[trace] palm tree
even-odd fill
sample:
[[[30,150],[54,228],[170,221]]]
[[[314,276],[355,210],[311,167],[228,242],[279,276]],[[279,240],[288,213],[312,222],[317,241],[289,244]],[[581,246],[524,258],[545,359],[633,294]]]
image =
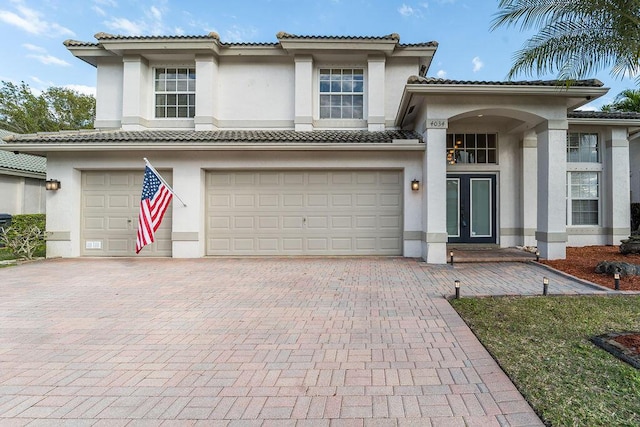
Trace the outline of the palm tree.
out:
[[[617,95],[612,104],[607,104],[602,106],[600,110],[607,112],[640,112],[640,90],[636,89],[626,89]]]
[[[492,24],[492,29],[500,27],[518,27],[523,30],[538,28],[538,33],[526,41],[522,49],[516,52],[513,65],[508,75],[509,79],[520,73],[531,75],[557,72],[559,80],[571,80],[584,78],[595,72],[611,67],[611,74],[615,77],[621,77],[625,75],[640,75],[640,0],[499,0],[499,9]]]

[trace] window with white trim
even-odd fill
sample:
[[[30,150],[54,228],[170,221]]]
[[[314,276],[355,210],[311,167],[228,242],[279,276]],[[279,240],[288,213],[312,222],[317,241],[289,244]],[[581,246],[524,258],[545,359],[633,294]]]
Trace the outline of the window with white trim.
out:
[[[363,69],[337,69],[321,68],[319,81],[320,103],[320,119],[363,119],[364,115],[364,73]]]
[[[567,162],[574,163],[600,163],[600,149],[597,133],[580,133],[576,132],[567,134]]]
[[[446,134],[447,158],[447,163],[452,164],[472,163],[481,164],[497,164],[497,134]]]
[[[601,194],[600,190],[602,169],[601,160],[601,152],[598,133],[586,132],[567,132],[567,158],[567,226],[596,226],[600,224],[600,202]]]
[[[155,118],[193,118],[195,115],[195,101],[196,79],[195,68],[156,68],[154,74],[155,106]]]
[[[600,173],[589,171],[572,171],[568,172],[567,183],[567,197],[568,205],[567,207],[568,217],[567,225],[599,225],[600,187]]]

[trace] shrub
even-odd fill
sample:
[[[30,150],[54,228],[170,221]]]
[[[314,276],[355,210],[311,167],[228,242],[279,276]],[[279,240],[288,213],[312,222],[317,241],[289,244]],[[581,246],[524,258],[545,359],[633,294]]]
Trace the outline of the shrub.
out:
[[[23,258],[32,259],[36,256],[42,256],[46,253],[45,240],[46,237],[45,214],[27,214],[23,215],[16,215],[12,217],[12,221],[10,225],[0,230],[0,242],[18,258]]]

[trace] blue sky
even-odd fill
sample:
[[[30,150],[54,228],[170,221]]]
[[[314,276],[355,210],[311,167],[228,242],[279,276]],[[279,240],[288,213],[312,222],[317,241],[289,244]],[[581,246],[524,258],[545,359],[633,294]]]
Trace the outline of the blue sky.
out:
[[[95,42],[94,34],[101,32],[124,35],[203,35],[215,30],[224,42],[276,42],[276,33],[280,31],[302,35],[331,35],[378,36],[398,32],[402,43],[438,41],[439,47],[428,75],[460,80],[495,81],[505,80],[514,54],[530,35],[513,28],[490,31],[491,24],[499,0],[210,0],[4,0],[0,5],[0,50],[2,54],[0,80],[15,82],[24,81],[37,91],[52,86],[63,86],[90,93],[95,89],[96,69],[71,56],[62,43],[65,39]],[[614,79],[606,70],[594,76],[611,88],[608,95],[593,102],[587,109],[599,109],[600,105],[610,102],[623,89],[636,87],[632,79]],[[518,79],[547,79],[555,76],[522,76]]]

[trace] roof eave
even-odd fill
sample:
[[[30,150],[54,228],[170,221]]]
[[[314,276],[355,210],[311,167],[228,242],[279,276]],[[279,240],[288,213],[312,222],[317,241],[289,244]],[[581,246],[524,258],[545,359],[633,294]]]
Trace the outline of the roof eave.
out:
[[[32,154],[44,154],[52,152],[138,151],[146,151],[150,150],[159,151],[424,151],[425,145],[416,139],[395,140],[391,143],[327,143],[323,142],[287,143],[262,143],[258,142],[230,143],[192,142],[175,144],[175,142],[160,143],[156,142],[111,143],[11,143],[0,147],[0,149]]]

